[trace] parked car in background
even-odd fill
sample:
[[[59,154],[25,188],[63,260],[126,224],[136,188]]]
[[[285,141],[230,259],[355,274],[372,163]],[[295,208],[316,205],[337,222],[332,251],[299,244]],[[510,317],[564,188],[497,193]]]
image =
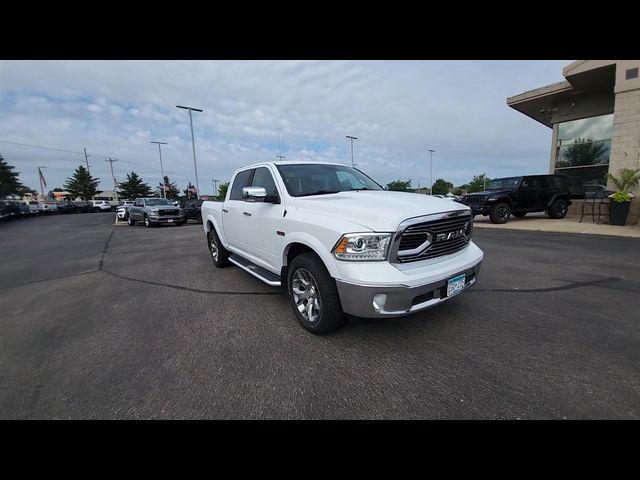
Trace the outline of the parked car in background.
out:
[[[117,207],[116,212],[116,221],[118,221],[122,220],[127,221],[128,219],[128,214],[129,210],[133,203],[133,202],[130,204],[123,204]]]
[[[159,198],[137,198],[132,206],[129,207],[128,214],[128,224],[132,226],[139,221],[143,221],[146,227],[150,227],[165,223],[173,223],[179,226],[183,224],[185,220],[184,213],[181,208],[175,206],[171,200]]]
[[[202,224],[202,216],[201,207],[204,200],[190,199],[192,200],[184,199],[178,203],[185,213],[185,222],[191,219],[196,221],[198,224]]]
[[[51,202],[43,202],[39,204],[41,214],[57,214],[58,212],[58,206],[57,202],[53,201]]]
[[[115,210],[115,206],[113,208],[109,201],[103,200],[92,200],[91,202],[93,209],[93,211],[97,213],[102,212],[107,212]]]
[[[31,216],[31,211],[29,207],[28,202],[20,200],[17,203],[20,210],[20,216],[23,217],[27,217]]]
[[[491,223],[502,224],[507,222],[512,214],[520,218],[531,212],[547,212],[550,218],[561,219],[566,216],[571,199],[567,177],[563,175],[532,175],[528,176],[509,177],[492,180],[483,192],[468,194],[463,197],[462,203],[470,207],[474,215],[481,214],[485,216],[489,215]]]
[[[74,201],[72,202],[76,208],[76,213],[89,213],[93,212],[93,207],[92,202],[88,201]]]
[[[20,218],[21,214],[20,208],[18,204],[14,201],[8,200],[0,200],[0,218],[3,220],[9,220],[17,218]]]
[[[72,202],[68,200],[64,201],[62,201],[58,203],[58,211],[62,214],[77,213],[77,209],[76,205]]]
[[[29,201],[28,203],[30,212],[32,215],[36,215],[40,214],[39,203],[36,201]]]

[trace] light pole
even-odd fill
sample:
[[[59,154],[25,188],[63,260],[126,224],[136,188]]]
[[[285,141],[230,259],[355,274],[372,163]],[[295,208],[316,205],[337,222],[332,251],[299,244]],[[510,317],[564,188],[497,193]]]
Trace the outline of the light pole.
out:
[[[286,157],[287,156],[280,155],[275,155],[277,156],[275,157],[280,159],[278,160],[282,162]]]
[[[152,141],[149,143],[158,144],[159,153],[161,169],[162,181],[163,188],[162,189],[163,198],[166,198],[165,185],[164,180],[163,165],[161,151],[161,145],[166,145],[169,143],[156,141]]]
[[[433,153],[436,151],[432,149],[428,149],[428,150],[430,153],[430,180],[429,195],[432,195],[433,179],[433,160],[432,162]]]
[[[217,184],[219,180],[217,179],[212,179],[213,185],[213,196],[216,197],[217,197]]]
[[[196,182],[197,196],[200,197],[200,192],[198,179],[196,158],[195,143],[193,130],[192,115],[191,111],[203,112],[203,110],[190,107],[177,105],[177,108],[185,109],[189,111],[190,125],[191,129],[192,143],[194,163],[195,177]]]
[[[44,194],[44,189],[46,186],[46,182],[43,175],[41,170],[46,168],[48,168],[44,166],[40,166],[39,168],[38,166],[39,179],[41,188],[41,192],[44,202],[46,198]]]
[[[346,138],[349,138],[351,141],[351,157],[352,167],[355,167],[354,161],[353,150],[353,140],[357,140],[359,138],[357,137],[347,135]]]

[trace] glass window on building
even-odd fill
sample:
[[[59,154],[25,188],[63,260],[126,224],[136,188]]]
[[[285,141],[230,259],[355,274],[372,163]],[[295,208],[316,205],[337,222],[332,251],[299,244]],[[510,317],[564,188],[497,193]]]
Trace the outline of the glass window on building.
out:
[[[579,195],[583,193],[587,194],[592,190],[597,190],[606,188],[613,127],[613,114],[599,116],[570,121],[558,124],[558,141],[555,173],[567,175],[573,193]],[[582,187],[582,191],[578,191]]]

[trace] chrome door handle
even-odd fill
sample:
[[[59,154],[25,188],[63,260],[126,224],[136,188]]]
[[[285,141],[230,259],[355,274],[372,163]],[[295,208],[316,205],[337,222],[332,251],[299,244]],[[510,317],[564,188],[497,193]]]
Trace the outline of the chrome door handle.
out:
[[[249,212],[245,211],[244,213],[243,211],[243,215],[250,216],[252,215],[251,212]]]
[[[228,213],[228,209],[223,208],[222,211],[224,213]]]

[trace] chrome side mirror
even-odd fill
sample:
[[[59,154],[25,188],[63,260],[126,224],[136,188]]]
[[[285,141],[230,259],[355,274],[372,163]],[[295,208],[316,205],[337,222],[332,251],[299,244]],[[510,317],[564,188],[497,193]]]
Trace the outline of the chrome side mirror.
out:
[[[249,201],[263,198],[267,196],[266,188],[260,187],[255,186],[253,187],[242,187],[242,196],[245,201]]]

